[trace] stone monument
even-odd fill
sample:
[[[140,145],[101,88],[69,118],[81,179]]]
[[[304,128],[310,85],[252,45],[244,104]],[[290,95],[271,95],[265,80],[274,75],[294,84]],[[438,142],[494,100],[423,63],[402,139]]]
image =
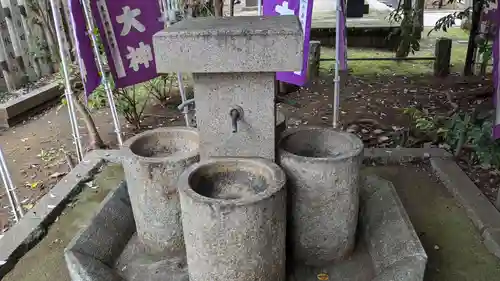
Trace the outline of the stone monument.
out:
[[[159,73],[167,73],[175,71],[193,73],[197,124],[200,135],[200,156],[202,160],[215,156],[241,156],[262,157],[275,161],[276,113],[274,98],[277,90],[275,82],[275,72],[300,70],[302,63],[302,35],[299,21],[294,15],[280,17],[237,17],[216,19],[210,18],[200,18],[193,21],[183,21],[154,36],[153,44]]]
[[[66,258],[72,281],[101,281],[229,281],[240,280],[285,281],[347,280],[352,281],[422,281],[427,257],[392,185],[377,177],[360,178],[362,143],[356,136],[326,128],[301,128],[283,133],[279,146],[275,141],[279,132],[274,100],[277,84],[274,80],[275,71],[295,71],[301,67],[302,47],[302,30],[296,16],[266,17],[200,18],[185,20],[153,36],[158,73],[193,72],[198,130],[183,128],[157,129],[131,139],[123,154],[127,184],[120,187],[106,198],[100,211],[90,223],[67,247]],[[201,159],[197,164],[197,148]]]

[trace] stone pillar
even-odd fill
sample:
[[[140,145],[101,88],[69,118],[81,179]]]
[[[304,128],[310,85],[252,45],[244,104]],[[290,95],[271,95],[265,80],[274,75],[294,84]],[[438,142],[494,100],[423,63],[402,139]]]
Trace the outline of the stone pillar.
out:
[[[197,123],[200,134],[200,156],[202,160],[215,156],[263,157],[275,161],[275,126],[276,118],[274,97],[276,93],[275,72],[282,71],[295,71],[301,69],[303,40],[300,24],[296,16],[281,16],[279,17],[265,17],[196,18],[182,21],[155,35],[153,39],[156,65],[158,73],[182,72],[193,73]]]
[[[182,212],[182,219],[186,248],[189,277],[189,281],[229,281],[240,280],[285,281],[286,277],[285,267],[286,257],[285,245],[286,229],[286,203],[285,174],[277,165],[268,160],[252,158],[217,158],[193,165],[184,172],[179,180],[179,189]]]
[[[137,229],[137,233],[140,240],[153,251],[177,253],[184,250],[184,245],[177,188],[177,180],[181,173],[188,167],[199,160],[198,148],[199,144],[199,135],[194,129],[182,127],[169,127],[151,130],[135,136],[126,141],[122,149],[124,158],[123,163],[127,185]]]
[[[286,131],[279,145],[279,157],[281,166],[287,174],[291,217],[289,235],[295,260],[309,265],[320,266],[330,262],[340,260],[350,254],[354,247],[359,205],[359,172],[362,159],[363,144],[361,140],[352,134],[337,131],[327,128],[316,128],[312,127]]]
[[[448,76],[450,72],[451,52],[452,44],[452,40],[448,38],[438,38],[436,41],[435,50],[434,73],[435,76],[440,77],[444,77]]]
[[[320,69],[321,49],[321,42],[319,41],[310,41],[309,55],[308,66],[308,79],[311,81],[318,78],[320,73]]]

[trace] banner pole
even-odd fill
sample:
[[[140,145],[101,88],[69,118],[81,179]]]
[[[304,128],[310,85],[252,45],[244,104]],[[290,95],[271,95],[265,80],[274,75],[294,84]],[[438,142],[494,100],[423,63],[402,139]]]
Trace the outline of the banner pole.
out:
[[[333,109],[333,128],[337,128],[339,125],[339,114],[340,100],[339,96],[340,88],[340,77],[339,73],[340,63],[339,58],[340,60],[340,49],[341,51],[340,44],[341,44],[340,39],[340,23],[342,10],[342,6],[340,1],[344,0],[337,0],[336,11],[336,43],[335,48],[336,52],[335,59],[335,71],[334,86]]]
[[[71,88],[71,84],[69,74],[68,66],[66,60],[65,50],[64,49],[65,45],[62,36],[60,28],[61,28],[61,22],[58,13],[59,11],[55,3],[55,0],[50,0],[53,17],[59,49],[60,58],[63,71],[64,78],[65,84],[65,96],[67,101],[70,121],[72,128],[73,138],[75,142],[77,158],[80,162],[83,158],[83,153],[77,120],[75,112],[73,97],[73,93]]]
[[[87,29],[90,34],[92,42],[94,54],[96,58],[98,67],[101,77],[101,81],[105,89],[112,116],[114,126],[119,146],[123,146],[123,140],[121,130],[121,126],[118,115],[115,102],[110,83],[105,72],[102,60],[100,56],[97,38],[93,31],[95,28],[93,20],[90,15],[89,6],[88,0],[82,0],[82,4],[85,16],[87,23]]]
[[[18,222],[23,216],[23,211],[19,202],[11,176],[8,170],[7,164],[2,150],[0,147],[0,173],[4,186],[7,195],[13,212],[15,221]]]

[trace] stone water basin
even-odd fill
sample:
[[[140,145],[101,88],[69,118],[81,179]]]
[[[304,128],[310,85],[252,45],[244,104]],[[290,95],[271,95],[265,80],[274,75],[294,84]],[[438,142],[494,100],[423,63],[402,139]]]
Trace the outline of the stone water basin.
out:
[[[299,264],[288,266],[289,274],[287,280],[300,281],[327,280],[365,281],[402,280],[408,281],[423,280],[427,256],[391,183],[376,176],[367,176],[361,189],[360,214],[356,248],[349,259],[321,268],[306,267]],[[135,234],[135,226],[126,185],[122,183],[116,190],[109,194],[102,204],[100,210],[87,227],[78,234],[67,247],[65,255],[72,280],[119,281],[129,280],[140,281],[165,281],[174,280],[183,281],[188,280],[186,260],[184,254],[180,253],[168,256],[152,255],[139,243]]]

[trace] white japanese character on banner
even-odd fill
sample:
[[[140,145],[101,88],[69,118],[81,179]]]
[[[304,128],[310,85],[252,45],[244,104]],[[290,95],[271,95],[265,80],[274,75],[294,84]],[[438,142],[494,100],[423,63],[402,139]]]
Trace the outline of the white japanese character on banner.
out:
[[[145,42],[140,42],[138,48],[127,46],[127,50],[130,52],[126,55],[126,58],[130,60],[130,64],[129,67],[133,69],[136,73],[139,69],[139,65],[142,64],[147,68],[149,68],[150,64],[153,60],[152,50],[150,45],[146,44],[143,43]]]
[[[276,5],[275,8],[276,13],[280,14],[281,15],[295,15],[294,10],[289,8],[289,4],[288,1],[283,1],[281,5]]]
[[[122,15],[116,17],[117,22],[123,24],[123,28],[120,34],[121,36],[125,36],[130,32],[132,27],[134,27],[137,31],[142,32],[146,30],[145,26],[139,21],[135,18],[141,14],[141,13],[140,9],[137,9],[131,10],[129,6],[122,7],[123,13]]]

